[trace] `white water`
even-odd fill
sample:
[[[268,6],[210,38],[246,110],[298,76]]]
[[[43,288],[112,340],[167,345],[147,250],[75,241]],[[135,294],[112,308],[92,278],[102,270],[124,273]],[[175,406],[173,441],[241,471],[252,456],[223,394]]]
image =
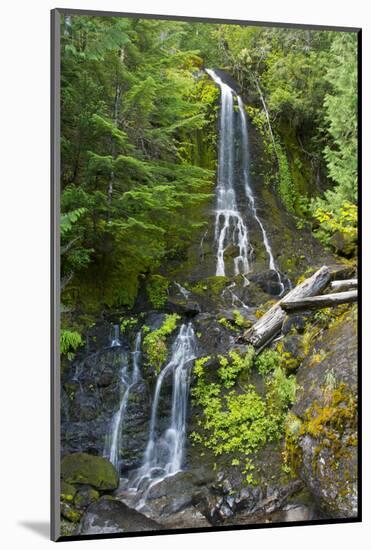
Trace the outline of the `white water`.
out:
[[[285,288],[283,284],[281,276],[277,268],[269,241],[267,235],[266,231],[259,217],[258,216],[255,204],[255,199],[249,182],[248,163],[249,163],[248,156],[248,146],[249,148],[248,140],[247,123],[244,105],[241,98],[237,95],[239,117],[240,116],[242,140],[242,151],[243,173],[244,185],[245,193],[249,203],[253,216],[260,228],[262,233],[264,246],[269,259],[269,268],[276,272],[281,290],[280,295],[284,292]]]
[[[186,300],[188,299],[191,293],[190,291],[189,291],[181,285],[175,281],[174,280],[175,287],[176,285],[179,290],[179,291]]]
[[[119,325],[114,325],[114,333],[113,338],[111,342],[111,347],[116,347],[121,346],[120,335],[120,330]]]
[[[235,143],[236,131],[234,119],[234,96],[237,100],[239,122],[241,127],[242,167],[245,194],[253,217],[257,223],[262,233],[264,247],[269,259],[269,268],[276,273],[281,290],[280,295],[284,290],[281,276],[277,268],[265,228],[257,213],[254,196],[249,181],[248,137],[246,116],[243,101],[212,69],[204,69],[221,89],[220,135],[219,146],[217,197],[217,207],[215,229],[215,240],[217,244],[217,262],[216,275],[225,275],[225,264],[224,255],[226,248],[230,245],[237,245],[239,249],[239,255],[234,258],[234,274],[246,275],[250,269],[249,260],[249,254],[252,249],[249,239],[248,229],[237,207],[235,188]]]
[[[231,284],[224,289],[221,295],[222,298],[224,298],[227,292],[228,292],[231,298],[232,306],[239,306],[246,310],[248,312],[249,308],[236,294],[232,289],[233,289],[237,286],[235,281],[234,283],[234,280]]]
[[[238,210],[235,191],[235,152],[234,91],[227,84],[223,82],[213,70],[205,69],[209,75],[221,89],[221,101],[218,168],[218,179],[216,191],[217,197],[217,202],[215,228],[215,239],[217,251],[217,257],[216,276],[225,276],[225,251],[230,246],[236,246],[238,250],[238,255],[234,257],[234,275],[245,275],[250,271],[249,258],[250,245],[247,226]]]
[[[191,323],[182,325],[173,346],[170,360],[160,373],[157,380],[152,406],[148,440],[143,458],[142,465],[135,474],[135,478],[129,483],[129,492],[139,493],[140,499],[136,506],[138,509],[144,506],[149,490],[156,484],[162,481],[167,477],[181,470],[183,464],[186,435],[186,429],[187,411],[191,369],[192,363],[196,356],[196,343],[194,331]],[[172,376],[172,394],[171,413],[167,428],[162,432],[158,430],[159,416],[159,404],[163,383],[167,376]]]
[[[122,354],[122,366],[120,375],[123,392],[119,408],[112,418],[109,438],[106,450],[105,455],[116,468],[119,469],[119,457],[121,448],[122,430],[128,403],[130,393],[133,387],[138,383],[141,378],[140,368],[141,348],[141,332],[138,332],[136,337],[134,350],[132,353],[132,366],[131,373],[129,373],[129,367],[126,354]]]

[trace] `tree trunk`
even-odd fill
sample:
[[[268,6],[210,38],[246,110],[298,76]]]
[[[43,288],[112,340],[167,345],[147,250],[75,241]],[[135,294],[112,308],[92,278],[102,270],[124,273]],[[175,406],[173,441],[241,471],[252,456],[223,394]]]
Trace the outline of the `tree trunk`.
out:
[[[341,304],[353,302],[357,301],[358,295],[358,290],[351,290],[351,291],[329,294],[318,296],[309,297],[297,300],[281,301],[281,307],[286,311],[293,311],[303,309],[316,309],[336,306]]]
[[[304,281],[292,290],[283,298],[279,301],[248,330],[243,335],[241,339],[259,349],[270,340],[281,330],[283,322],[286,316],[285,312],[281,307],[282,301],[293,301],[312,296],[317,294],[327,286],[330,280],[330,271],[328,267],[323,266],[312,276]]]
[[[353,289],[358,287],[358,279],[347,279],[349,280],[333,281],[330,284],[330,288],[334,290],[341,291],[343,291]]]

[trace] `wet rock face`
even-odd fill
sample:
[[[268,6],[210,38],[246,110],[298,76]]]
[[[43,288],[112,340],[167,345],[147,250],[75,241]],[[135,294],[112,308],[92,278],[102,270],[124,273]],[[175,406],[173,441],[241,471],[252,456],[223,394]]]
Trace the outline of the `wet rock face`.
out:
[[[353,312],[329,328],[302,364],[297,373],[297,380],[301,389],[293,411],[301,422],[301,435],[298,441],[298,447],[301,457],[298,467],[298,473],[310,490],[324,512],[335,518],[353,517],[357,515],[357,348],[356,322]]]
[[[156,522],[148,518],[142,514],[130,508],[120,501],[106,498],[101,498],[99,501],[89,506],[81,522],[78,530],[78,534],[96,534],[119,533],[127,533],[141,531],[157,531],[162,527]]]
[[[280,283],[277,272],[271,270],[267,270],[251,276],[250,280],[256,283],[262,290],[268,294],[274,296],[279,296],[282,290]],[[288,279],[285,277],[283,277],[283,282],[288,289]]]
[[[107,436],[110,432],[112,417],[119,407],[122,390],[122,384],[120,375],[123,361],[128,362],[129,368],[132,361],[130,341],[126,345],[123,341],[122,347],[111,348],[107,347],[100,352],[96,352],[76,361],[68,371],[64,373],[62,380],[62,414],[61,441],[62,455],[83,451],[93,455],[103,456],[107,440]],[[136,467],[140,462],[147,438],[150,406],[150,389],[144,380],[133,388],[128,405],[128,413],[122,435],[127,441],[120,458],[122,468]]]

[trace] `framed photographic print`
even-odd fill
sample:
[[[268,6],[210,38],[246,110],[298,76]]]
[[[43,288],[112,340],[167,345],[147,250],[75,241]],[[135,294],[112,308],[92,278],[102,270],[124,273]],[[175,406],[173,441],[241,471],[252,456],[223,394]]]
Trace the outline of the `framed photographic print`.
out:
[[[358,286],[360,147],[360,29],[56,9],[52,13],[52,539],[65,540],[360,521],[359,431]]]

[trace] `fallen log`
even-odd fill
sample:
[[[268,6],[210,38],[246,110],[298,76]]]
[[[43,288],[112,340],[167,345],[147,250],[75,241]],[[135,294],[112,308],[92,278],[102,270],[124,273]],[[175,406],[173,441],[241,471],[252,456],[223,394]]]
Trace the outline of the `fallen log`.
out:
[[[341,291],[353,289],[358,287],[358,279],[349,279],[347,280],[337,280],[330,282],[330,288],[333,290]]]
[[[292,311],[304,309],[317,309],[336,306],[341,304],[354,302],[357,301],[358,295],[358,290],[351,290],[351,291],[328,294],[320,296],[314,296],[296,300],[285,300],[281,302],[281,308],[287,311]]]
[[[328,285],[331,277],[330,271],[327,266],[323,266],[313,275],[309,278],[305,280],[291,291],[271,308],[249,329],[240,337],[241,340],[252,345],[256,348],[260,349],[280,331],[286,316],[286,312],[282,309],[281,304],[284,301],[293,301],[316,295]]]

